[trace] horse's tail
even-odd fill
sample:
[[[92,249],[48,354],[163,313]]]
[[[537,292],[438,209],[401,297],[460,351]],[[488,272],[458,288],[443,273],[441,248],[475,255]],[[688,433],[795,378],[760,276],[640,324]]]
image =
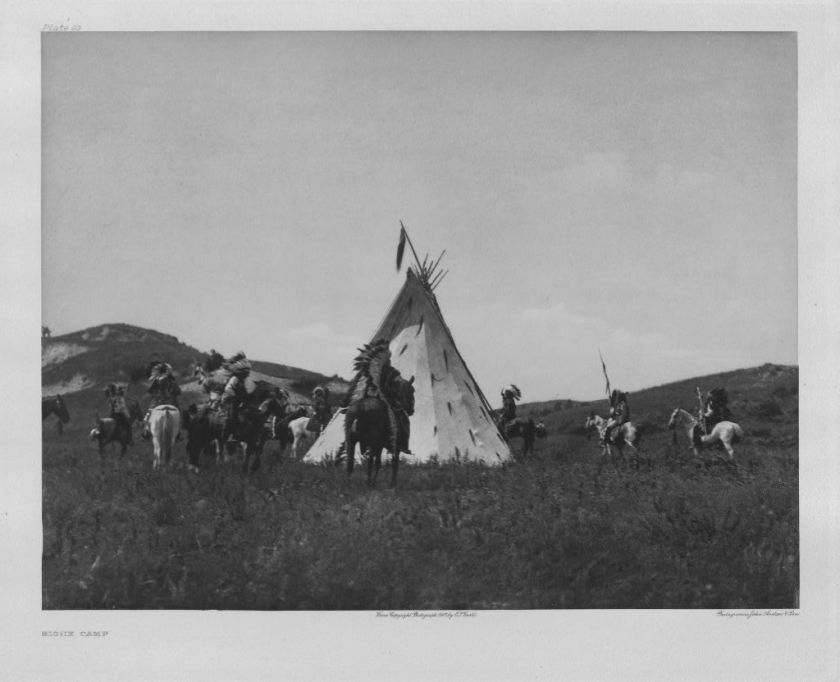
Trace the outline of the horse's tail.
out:
[[[737,424],[733,422],[733,442],[740,442],[744,437],[744,433],[742,428]]]
[[[173,454],[175,440],[180,426],[180,412],[176,409],[168,409],[163,420],[163,441],[164,455],[167,461]]]
[[[346,409],[344,423],[344,429],[345,443],[351,443],[355,444],[357,429],[358,416],[354,405],[351,405]]]
[[[352,405],[346,409],[344,423],[344,428],[345,438],[349,437],[353,433],[356,419],[356,415]]]
[[[638,448],[641,442],[642,438],[641,428],[634,424],[630,424],[628,431],[630,431],[632,437],[632,441],[630,444],[634,447]]]

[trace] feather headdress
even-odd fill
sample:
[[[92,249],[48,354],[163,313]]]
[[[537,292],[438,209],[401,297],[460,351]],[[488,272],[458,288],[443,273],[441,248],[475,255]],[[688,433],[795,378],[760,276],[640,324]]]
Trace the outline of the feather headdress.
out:
[[[149,380],[154,381],[161,379],[166,376],[172,374],[173,370],[172,366],[165,362],[156,362],[151,365]]]
[[[512,384],[505,387],[502,391],[502,396],[511,395],[516,400],[521,400],[521,391],[516,385]]]
[[[391,355],[387,339],[378,339],[365,345],[358,349],[359,353],[353,363],[353,369],[356,374],[348,397],[349,401],[362,398],[371,386],[381,392],[381,380],[383,371],[390,363]]]

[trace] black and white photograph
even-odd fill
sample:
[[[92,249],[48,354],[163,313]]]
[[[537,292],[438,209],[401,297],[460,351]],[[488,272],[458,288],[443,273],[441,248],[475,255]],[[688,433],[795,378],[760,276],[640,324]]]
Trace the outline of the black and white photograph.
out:
[[[545,646],[548,619],[610,633],[676,617],[769,639],[808,620],[807,523],[820,500],[799,478],[818,454],[805,419],[832,415],[837,398],[808,377],[833,374],[834,356],[815,360],[816,328],[829,248],[802,225],[822,221],[803,209],[820,191],[807,189],[803,135],[814,123],[813,80],[802,81],[813,51],[794,26],[721,29],[509,27],[302,26],[95,30],[61,13],[38,35],[38,212],[33,293],[40,328],[41,434],[31,442],[37,538],[28,554],[41,650],[52,645],[86,658],[95,639],[115,648],[120,623],[203,623],[217,636],[233,618],[243,637],[270,643],[269,629],[292,651],[296,634],[346,657],[383,654],[391,661],[368,672],[330,660],[322,676],[304,666],[284,670],[296,679],[478,679],[724,679],[723,660],[690,673],[647,663],[636,669],[489,665],[502,651],[452,669],[429,663],[402,672],[385,640],[467,638],[490,627],[492,648],[533,628]],[[192,662],[197,670],[240,679],[275,678],[280,668]],[[802,679],[829,679],[837,663],[802,667]],[[737,679],[770,679],[780,671],[766,662]],[[150,679],[178,678],[144,661]],[[836,604],[820,621],[837,630]],[[737,649],[729,633],[707,635]],[[100,661],[90,680],[114,670]]]

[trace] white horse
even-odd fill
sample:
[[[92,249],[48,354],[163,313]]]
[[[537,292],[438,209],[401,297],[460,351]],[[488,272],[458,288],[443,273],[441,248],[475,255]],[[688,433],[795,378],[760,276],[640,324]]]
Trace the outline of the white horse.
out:
[[[289,428],[292,435],[291,456],[295,460],[299,459],[302,454],[300,450],[301,445],[307,441],[314,441],[319,434],[318,432],[310,431],[307,428],[310,421],[310,416],[303,416],[293,420],[289,424]]]
[[[730,461],[734,461],[734,451],[731,445],[743,439],[743,430],[738,424],[730,421],[722,421],[716,424],[708,435],[701,435],[699,420],[690,413],[680,408],[676,408],[672,413],[668,426],[673,431],[678,425],[685,430],[687,436],[692,443],[692,448],[695,455],[699,457],[698,446],[709,446],[719,442],[729,455]]]
[[[606,439],[607,420],[591,411],[585,423],[588,438],[593,429],[597,430],[603,449],[604,456],[611,456],[610,444],[615,445],[619,451],[619,455],[623,457],[623,449],[625,445],[630,446],[636,452],[638,452],[640,441],[640,435],[636,426],[629,421],[624,423],[618,428],[613,430],[611,438]]]
[[[152,436],[154,449],[153,468],[158,469],[161,465],[161,457],[167,465],[171,459],[174,449],[175,441],[180,428],[180,413],[177,407],[170,405],[159,405],[150,410],[149,426]]]

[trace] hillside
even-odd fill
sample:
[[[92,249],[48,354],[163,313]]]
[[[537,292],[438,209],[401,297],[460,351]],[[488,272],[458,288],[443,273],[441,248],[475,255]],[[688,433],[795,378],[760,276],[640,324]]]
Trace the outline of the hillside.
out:
[[[547,439],[537,441],[534,453],[505,466],[491,467],[454,462],[400,467],[398,487],[369,489],[359,471],[349,479],[345,468],[305,464],[273,440],[266,444],[261,470],[243,474],[240,460],[222,464],[207,456],[199,474],[187,472],[185,444],[179,444],[170,468],[153,471],[151,444],[139,440],[122,456],[110,446],[99,456],[88,434],[103,406],[101,393],[92,389],[67,395],[70,422],[57,434],[55,416],[43,421],[43,530],[42,605],[43,609],[204,609],[263,610],[678,609],[786,609],[799,608],[798,369],[774,364],[656,386],[630,395],[631,414],[644,433],[639,451],[610,459],[603,457],[596,437],[588,440],[582,424],[589,410],[606,413],[606,399],[586,404],[557,401],[521,405],[519,411],[547,422]],[[670,411],[678,405],[694,410],[695,388],[725,387],[746,437],[737,446],[735,463],[725,462],[714,448],[695,457],[684,434],[674,441],[666,427]],[[523,441],[515,439],[511,447],[521,454]]]
[[[698,410],[697,387],[705,394],[710,388],[723,387],[727,390],[732,418],[743,425],[772,423],[777,436],[781,436],[784,441],[792,446],[798,442],[798,367],[768,364],[757,367],[737,370],[689,379],[653,387],[629,394],[631,418],[649,434],[666,430],[670,415],[674,408],[681,407],[693,413]],[[608,402],[606,398],[597,401],[576,403],[566,400],[522,404],[518,413],[543,421],[550,432],[584,433],[583,423],[591,410],[605,417],[608,411]],[[757,427],[752,434],[760,437],[762,429]]]
[[[111,381],[131,384],[144,382],[150,362],[164,359],[173,366],[189,399],[198,399],[200,388],[191,380],[194,362],[206,359],[207,354],[180,341],[174,336],[125,324],[106,324],[59,336],[42,339],[42,390],[44,394],[76,392],[100,388]],[[650,434],[665,430],[672,409],[679,406],[695,413],[697,406],[696,388],[706,391],[713,387],[724,386],[729,394],[733,419],[745,423],[772,422],[777,426],[776,433],[792,444],[798,443],[798,367],[767,364],[761,366],[683,380],[649,388],[630,394],[631,417]],[[316,384],[326,384],[335,399],[341,399],[349,383],[338,376],[329,377],[313,371],[268,361],[252,360],[252,378],[275,384],[288,390],[296,401],[305,401]],[[583,434],[583,423],[590,410],[605,416],[609,407],[606,398],[586,403],[567,399],[521,404],[518,413],[544,421],[550,432]]]
[[[191,381],[194,364],[207,358],[208,354],[184,343],[174,336],[125,324],[116,323],[102,325],[63,335],[42,339],[42,390],[43,394],[72,393],[101,387],[110,382],[132,384],[146,381],[149,363],[164,360],[172,365],[186,392],[198,391],[197,385]],[[288,389],[298,398],[306,397],[314,386],[321,383],[327,384],[334,394],[341,395],[346,389],[347,383],[338,377],[327,377],[316,372],[264,361],[253,361],[253,379],[267,381]]]

